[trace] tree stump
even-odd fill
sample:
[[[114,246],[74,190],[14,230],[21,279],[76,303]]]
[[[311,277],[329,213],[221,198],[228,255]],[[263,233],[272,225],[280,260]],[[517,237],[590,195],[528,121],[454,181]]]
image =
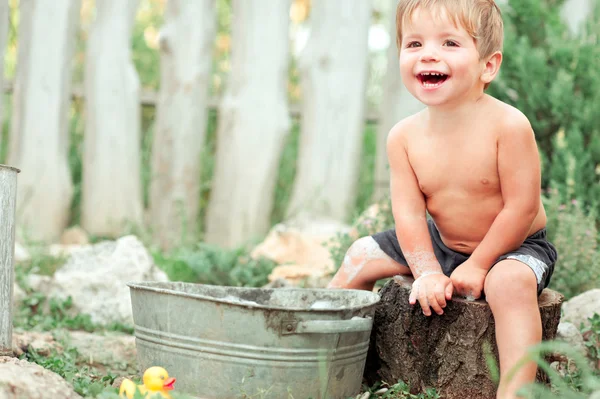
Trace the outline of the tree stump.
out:
[[[413,393],[423,392],[427,388],[435,388],[443,399],[494,399],[496,395],[496,386],[492,380],[487,366],[485,346],[489,348],[498,363],[498,356],[495,337],[495,325],[491,311],[485,300],[469,301],[458,298],[449,301],[443,315],[424,316],[419,305],[411,306],[408,300],[413,279],[397,276],[386,284],[380,292],[381,300],[375,312],[371,342],[364,376],[370,384],[380,380],[392,384],[400,380],[409,384]],[[544,341],[554,339],[560,319],[560,312],[563,295],[545,288],[539,299]],[[538,380],[546,382],[547,377],[538,372]]]

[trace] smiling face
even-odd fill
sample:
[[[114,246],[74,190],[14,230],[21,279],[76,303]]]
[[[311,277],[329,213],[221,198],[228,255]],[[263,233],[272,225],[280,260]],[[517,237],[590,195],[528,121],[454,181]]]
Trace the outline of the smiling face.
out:
[[[456,103],[483,92],[487,77],[484,73],[486,69],[486,60],[481,59],[475,41],[464,28],[456,25],[441,8],[435,12],[424,8],[417,8],[410,19],[402,29],[402,39],[400,45],[400,69],[403,82],[411,94],[428,106],[438,106]]]

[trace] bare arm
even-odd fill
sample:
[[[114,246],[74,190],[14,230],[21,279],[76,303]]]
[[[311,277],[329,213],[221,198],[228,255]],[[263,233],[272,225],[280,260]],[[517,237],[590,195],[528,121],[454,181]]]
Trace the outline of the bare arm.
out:
[[[540,160],[534,133],[526,117],[519,113],[502,132],[498,139],[498,168],[504,206],[495,219],[488,232],[473,253],[471,257],[475,264],[487,271],[498,256],[518,248],[526,238],[535,218],[539,211],[541,190],[541,179]]]
[[[414,277],[418,279],[421,275],[434,272],[441,273],[442,269],[435,257],[426,221],[426,205],[416,177],[409,161],[406,146],[406,133],[403,129],[403,122],[399,122],[390,132],[387,143],[387,150],[390,167],[390,184],[392,203],[392,209],[396,227],[396,233],[400,246]]]

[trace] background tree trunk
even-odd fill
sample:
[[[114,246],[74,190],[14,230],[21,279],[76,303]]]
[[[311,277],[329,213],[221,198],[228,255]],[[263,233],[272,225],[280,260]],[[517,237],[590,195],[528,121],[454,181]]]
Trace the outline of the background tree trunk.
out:
[[[449,302],[442,315],[424,316],[419,306],[410,306],[408,300],[413,279],[404,277],[396,277],[387,283],[380,292],[381,300],[376,309],[369,353],[365,370],[365,375],[371,384],[380,379],[391,383],[401,380],[411,385],[413,393],[422,392],[427,388],[435,388],[438,394],[445,399],[496,399],[496,387],[490,378],[484,348],[486,344],[498,363],[494,320],[488,304],[483,300],[471,301],[455,298]],[[563,296],[555,291],[546,289],[539,298],[544,340],[554,340],[560,319]],[[540,374],[538,379],[545,381],[547,376]]]
[[[48,1],[20,0],[20,13],[18,69],[16,80],[12,120],[9,164],[22,169],[18,184],[17,204],[19,224],[32,239],[51,240],[58,237],[68,222],[73,189],[67,157],[68,145],[68,113],[70,105],[71,67],[76,30],[79,20],[80,0],[62,0]]]
[[[9,25],[10,19],[10,11],[8,1],[10,0],[0,0],[0,54],[2,55],[1,59],[4,60]],[[4,87],[4,62],[0,62],[0,87]],[[0,101],[0,126],[3,126],[4,120],[4,101]],[[2,135],[0,135],[0,148],[7,144],[2,143]]]
[[[232,67],[226,93],[220,109],[217,154],[214,182],[207,217],[206,241],[228,247],[235,246],[265,234],[269,227],[278,165],[285,139],[289,131],[289,120],[287,100],[287,83],[289,43],[288,35],[290,2],[286,0],[233,0],[232,41]]]
[[[14,168],[6,166],[0,166],[0,356],[12,355],[13,299],[14,275],[15,220],[17,181],[17,176],[18,170]]]
[[[330,217],[337,220],[345,220],[354,205],[363,137],[365,106],[365,95],[368,61],[368,35],[371,19],[371,2],[367,0],[344,0],[344,6],[340,7],[339,0],[321,0],[313,2],[311,14],[311,30],[307,45],[299,61],[303,94],[302,125],[297,176],[295,180],[292,197],[287,213],[290,218]]]
[[[417,112],[423,109],[424,105],[409,93],[406,89],[401,79],[399,67],[399,53],[396,43],[396,22],[395,24],[396,13],[394,8],[391,16],[392,18],[390,31],[390,45],[387,51],[387,68],[383,86],[383,96],[380,108],[380,117],[378,126],[376,154],[374,202],[389,194],[389,172],[386,148],[387,137],[390,130],[395,124],[404,118]]]
[[[139,79],[131,58],[131,37],[138,0],[104,0],[96,2],[96,19],[91,29],[87,45],[85,82],[86,100],[86,129],[84,141],[82,208],[82,225],[90,234],[115,237],[122,234],[126,224],[139,225],[142,221],[142,196],[141,177]]]
[[[581,32],[583,25],[585,22],[593,12],[593,2],[589,0],[566,0],[563,6],[562,11],[563,17],[572,32]]]
[[[195,238],[199,206],[200,180],[200,156],[205,136],[208,99],[208,89],[210,85],[213,45],[216,28],[216,14],[214,0],[191,1],[187,0],[171,0],[166,4],[165,24],[160,33],[161,65],[161,88],[159,102],[157,109],[157,121],[153,141],[151,195],[150,200],[151,220],[156,241],[164,249],[170,248],[186,237]]]

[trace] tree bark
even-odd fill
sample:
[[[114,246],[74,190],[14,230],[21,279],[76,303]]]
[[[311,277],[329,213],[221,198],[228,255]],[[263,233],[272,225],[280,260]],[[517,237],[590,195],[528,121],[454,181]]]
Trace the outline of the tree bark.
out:
[[[196,235],[196,230],[199,207],[200,179],[200,156],[205,137],[208,100],[208,89],[210,85],[213,45],[216,28],[216,13],[214,0],[189,1],[185,0],[170,0],[166,5],[165,24],[160,33],[161,67],[161,89],[157,112],[157,122],[153,140],[152,176],[150,202],[151,219],[155,240],[164,249],[171,248],[185,238],[193,239]]]
[[[400,74],[399,65],[399,53],[396,43],[396,19],[395,8],[392,17],[390,32],[390,45],[387,51],[387,69],[383,86],[383,96],[380,108],[380,117],[378,125],[376,155],[374,201],[378,201],[385,197],[389,192],[390,181],[389,176],[389,165],[387,156],[386,145],[388,134],[392,127],[398,122],[404,118],[418,112],[424,108],[423,104],[410,94],[403,84]]]
[[[139,79],[131,58],[131,37],[138,0],[104,0],[96,2],[96,19],[91,29],[87,45],[85,82],[86,102],[86,129],[84,141],[82,203],[81,222],[89,234],[115,237],[122,234],[125,226],[142,224],[142,194],[141,179]]]
[[[8,31],[10,19],[10,11],[9,7],[8,0],[0,0],[0,54],[2,54],[3,61],[6,48],[6,44],[8,35]],[[4,62],[0,62],[0,87],[4,87]],[[4,101],[0,101],[0,126],[3,126],[4,120]],[[2,136],[0,133],[0,148],[2,148]]]
[[[16,199],[17,189],[17,176],[18,170],[14,168],[2,165],[0,168],[0,356],[12,355],[13,300],[14,266],[15,224]]]
[[[313,2],[311,14],[311,33],[306,47],[299,61],[303,94],[302,121],[298,168],[287,216],[293,218],[329,217],[344,222],[354,204],[357,185],[363,136],[365,108],[365,95],[368,61],[368,32],[371,20],[371,0],[344,0],[342,8],[338,0],[321,0]]]
[[[290,127],[287,100],[287,82],[289,47],[288,38],[290,2],[286,0],[233,0],[233,6],[231,71],[226,93],[220,109],[217,151],[214,182],[207,217],[206,241],[228,247],[236,246],[266,234],[269,228],[277,172],[283,146]]]
[[[399,276],[388,282],[380,292],[381,300],[376,310],[371,338],[371,346],[364,375],[371,383],[379,379],[393,384],[399,380],[409,383],[414,393],[422,392],[427,388],[435,388],[440,396],[446,399],[496,399],[496,387],[489,377],[484,348],[487,344],[498,363],[498,356],[495,338],[494,321],[490,308],[484,300],[468,301],[456,298],[449,302],[443,316],[424,316],[419,306],[410,306],[408,300],[413,279]],[[544,341],[554,339],[560,319],[560,312],[563,296],[546,288],[539,299]],[[545,377],[538,373],[539,380],[545,381]]]
[[[18,65],[13,106],[9,163],[22,169],[17,197],[17,206],[20,224],[31,239],[39,240],[52,240],[58,237],[68,222],[73,189],[67,157],[69,136],[68,127],[68,114],[70,105],[71,67],[76,30],[79,19],[80,0],[64,0],[46,1],[20,0],[19,46]]]

